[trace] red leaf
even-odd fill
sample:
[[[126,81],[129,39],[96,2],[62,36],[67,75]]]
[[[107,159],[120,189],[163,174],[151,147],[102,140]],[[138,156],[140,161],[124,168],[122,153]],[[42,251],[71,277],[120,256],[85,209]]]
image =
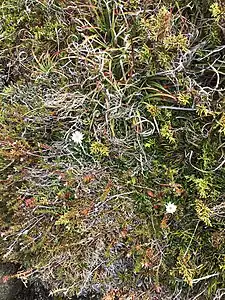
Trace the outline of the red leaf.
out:
[[[33,198],[29,198],[25,200],[25,206],[31,208],[35,206],[35,199],[32,197]]]
[[[154,198],[155,198],[155,197],[154,193],[150,190],[148,190],[147,193],[149,197]]]
[[[2,279],[3,283],[6,283],[9,279],[10,277],[6,275],[7,276],[3,276]]]

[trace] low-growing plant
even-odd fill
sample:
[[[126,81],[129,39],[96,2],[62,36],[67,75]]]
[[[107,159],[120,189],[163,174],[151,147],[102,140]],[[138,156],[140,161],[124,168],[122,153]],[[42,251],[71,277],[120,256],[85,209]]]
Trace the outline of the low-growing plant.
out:
[[[126,299],[179,298],[191,300],[199,297],[216,300],[223,298],[224,274],[224,211],[225,121],[223,39],[224,8],[221,1],[150,1],[99,0],[71,1],[4,0],[1,5],[0,16],[0,129],[0,215],[1,234],[0,253],[2,261],[19,262],[23,269],[23,280],[38,277],[45,281],[53,296],[58,297],[78,295],[83,296],[95,293],[103,299]]]

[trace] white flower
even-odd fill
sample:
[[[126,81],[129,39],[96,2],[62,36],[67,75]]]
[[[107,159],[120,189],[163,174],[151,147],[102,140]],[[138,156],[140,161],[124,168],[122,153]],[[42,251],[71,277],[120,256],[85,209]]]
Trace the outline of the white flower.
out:
[[[24,230],[22,233],[22,234],[27,235],[29,231],[30,230]]]
[[[79,131],[75,131],[72,135],[71,139],[72,139],[74,143],[79,144],[81,144],[84,137],[84,135]]]
[[[166,205],[166,213],[168,213],[172,214],[176,211],[177,207],[174,203],[168,202]]]

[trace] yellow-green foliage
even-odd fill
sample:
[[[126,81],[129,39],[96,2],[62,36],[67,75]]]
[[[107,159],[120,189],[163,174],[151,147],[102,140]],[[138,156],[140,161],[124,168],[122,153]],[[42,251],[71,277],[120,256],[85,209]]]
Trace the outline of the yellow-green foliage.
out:
[[[159,113],[159,108],[158,110],[157,106],[149,104],[148,103],[147,108],[148,112],[154,117],[156,117]]]
[[[208,197],[210,193],[211,187],[212,187],[211,184],[209,180],[210,179],[206,177],[202,178],[195,178],[194,176],[190,176],[190,180],[193,181],[196,187],[198,194],[201,198],[208,198]]]
[[[179,103],[183,105],[186,105],[191,103],[191,101],[192,97],[190,93],[179,93],[178,98]]]
[[[174,137],[174,136],[173,132],[171,128],[171,124],[165,123],[167,124],[164,124],[160,130],[160,132],[162,136],[163,137],[167,139],[170,143],[175,143],[176,141]]]
[[[204,104],[199,105],[201,104],[198,105],[196,106],[197,112],[200,116],[208,116],[213,115],[213,112],[208,109]]]
[[[161,67],[166,69],[170,68],[173,61],[176,57],[180,51],[187,51],[187,38],[179,31],[176,35],[172,31],[174,19],[173,14],[165,7],[160,8],[157,14],[153,15],[149,18],[141,19],[141,28],[148,42],[145,41],[141,49],[140,54],[140,60],[145,63],[148,64],[153,73]],[[159,64],[158,66],[157,61]]]
[[[92,155],[93,154],[101,156],[108,156],[109,154],[109,150],[107,146],[99,142],[93,142],[90,147],[90,151]]]
[[[212,226],[212,224],[210,218],[212,213],[210,209],[211,208],[209,208],[205,205],[203,201],[198,199],[199,200],[195,200],[195,208],[198,218],[204,222],[207,226]]]
[[[225,113],[223,113],[219,121],[219,125],[220,127],[219,132],[221,132],[224,136],[225,134]]]
[[[218,22],[224,13],[223,11],[223,7],[217,2],[213,3],[210,7],[210,11],[213,17]]]
[[[164,38],[171,34],[172,19],[172,15],[168,10],[166,7],[162,7],[158,12],[156,15],[152,15],[149,19],[142,19],[142,23],[144,27],[148,29],[150,32],[151,36],[150,38],[154,41],[164,40]]]
[[[223,273],[225,270],[225,254],[223,257],[222,265],[221,263],[220,268],[222,271]]]
[[[191,255],[189,254],[183,255],[185,254],[181,253],[180,254],[177,259],[177,268],[178,272],[182,277],[185,282],[190,286],[194,285],[193,284],[192,281],[196,272],[191,263]]]

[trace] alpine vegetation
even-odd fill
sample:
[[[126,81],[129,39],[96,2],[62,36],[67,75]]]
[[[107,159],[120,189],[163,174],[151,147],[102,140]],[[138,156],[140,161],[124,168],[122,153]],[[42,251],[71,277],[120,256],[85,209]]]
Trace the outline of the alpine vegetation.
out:
[[[2,262],[12,262],[21,264],[21,271],[7,278],[1,278],[2,282],[21,277],[24,283],[40,278],[55,298],[94,295],[100,299],[173,299],[192,300],[196,299],[221,300],[225,297],[225,76],[225,6],[222,0],[57,0],[2,0],[0,4],[0,129],[0,253]]]

